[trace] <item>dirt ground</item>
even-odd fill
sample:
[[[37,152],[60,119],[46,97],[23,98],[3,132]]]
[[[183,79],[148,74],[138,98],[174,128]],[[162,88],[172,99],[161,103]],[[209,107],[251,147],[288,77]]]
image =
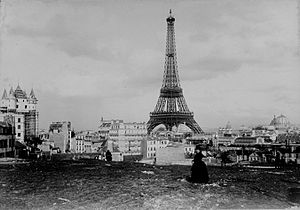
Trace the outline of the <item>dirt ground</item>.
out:
[[[0,166],[0,209],[200,209],[207,208],[218,209],[223,208],[232,209],[253,208],[257,209],[268,208],[300,208],[300,204],[291,199],[290,188],[300,187],[300,169],[255,169],[231,167],[208,167],[210,178],[209,184],[194,184],[186,182],[184,178],[190,174],[190,166],[156,166],[138,163],[114,162],[110,164],[106,162],[94,160],[78,161],[50,162],[33,162],[28,164]]]

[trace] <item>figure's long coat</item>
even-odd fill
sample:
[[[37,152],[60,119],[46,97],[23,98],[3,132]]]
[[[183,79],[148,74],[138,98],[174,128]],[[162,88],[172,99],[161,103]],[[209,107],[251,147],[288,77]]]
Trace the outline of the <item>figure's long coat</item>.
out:
[[[208,173],[206,165],[202,160],[203,155],[201,153],[197,153],[194,158],[194,162],[191,169],[191,181],[197,183],[208,183],[209,177],[208,178]]]

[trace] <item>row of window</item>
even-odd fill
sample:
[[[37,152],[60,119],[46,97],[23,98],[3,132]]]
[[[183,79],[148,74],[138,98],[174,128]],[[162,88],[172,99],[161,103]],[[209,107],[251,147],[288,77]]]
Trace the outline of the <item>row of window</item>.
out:
[[[19,107],[19,105],[16,105],[16,109],[20,108]],[[27,109],[27,107],[29,106],[25,105],[25,109]],[[12,107],[10,105],[10,103],[8,107]],[[34,108],[34,106],[29,107],[32,108]]]
[[[12,127],[0,127],[0,134],[5,135],[13,134],[12,133]]]
[[[13,147],[14,145],[14,141],[11,139],[10,138],[8,142],[5,138],[5,140],[0,140],[0,148],[4,148]]]
[[[124,126],[125,129],[146,129],[146,127],[141,125],[142,126],[132,126],[134,127],[130,126]]]
[[[156,151],[156,148],[154,146],[153,148],[151,147],[149,148],[148,146],[148,151]]]
[[[157,155],[154,153],[149,153],[148,152],[147,157],[155,157]]]
[[[20,100],[20,102],[25,102],[25,99],[21,99],[23,100]],[[19,102],[19,99],[16,99],[16,102]],[[32,102],[30,101],[26,99],[26,102]],[[9,98],[9,103],[11,101]]]
[[[149,141],[149,143],[150,145],[158,143],[157,144],[161,143],[159,144],[167,144],[167,141],[159,141],[161,142],[157,141]]]
[[[76,150],[77,151],[83,151],[83,147],[78,147],[77,145]]]

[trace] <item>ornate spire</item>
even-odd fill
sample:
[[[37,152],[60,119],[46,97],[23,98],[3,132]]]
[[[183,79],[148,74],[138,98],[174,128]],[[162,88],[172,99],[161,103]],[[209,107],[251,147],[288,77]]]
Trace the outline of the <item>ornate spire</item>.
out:
[[[6,99],[7,97],[7,93],[5,88],[3,94],[2,99]]]
[[[13,87],[11,87],[9,93],[9,94],[13,94],[14,92]]]
[[[35,96],[33,88],[32,87],[29,97],[33,99],[36,99],[36,96]]]
[[[18,98],[27,98],[26,93],[26,92],[21,89],[19,83],[18,85],[14,93],[15,93],[15,97]]]
[[[14,98],[15,96],[14,92],[13,87],[11,87],[9,92],[9,96],[10,98]]]
[[[15,91],[19,90],[23,91],[22,90],[20,87],[19,82]]]

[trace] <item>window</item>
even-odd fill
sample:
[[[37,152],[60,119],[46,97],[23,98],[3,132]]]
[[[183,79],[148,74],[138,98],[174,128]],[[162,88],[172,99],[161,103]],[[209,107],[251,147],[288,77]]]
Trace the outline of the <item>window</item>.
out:
[[[18,122],[21,122],[21,118],[18,118]]]
[[[18,105],[16,105],[16,108],[18,108]]]
[[[17,136],[20,137],[21,135],[21,133],[18,133]]]
[[[1,142],[0,140],[0,148],[7,148],[7,141],[6,140],[2,140]]]
[[[10,139],[9,142],[9,147],[13,147],[14,146],[14,142],[13,139]]]
[[[20,129],[21,129],[21,125],[18,125],[17,128]]]
[[[27,109],[27,105],[25,105],[25,109]]]

